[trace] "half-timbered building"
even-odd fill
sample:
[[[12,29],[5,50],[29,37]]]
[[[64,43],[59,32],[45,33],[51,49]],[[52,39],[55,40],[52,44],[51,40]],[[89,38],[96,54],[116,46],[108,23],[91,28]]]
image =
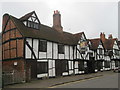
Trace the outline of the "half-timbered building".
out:
[[[63,31],[63,27],[61,25],[61,16],[59,12],[58,11],[54,11],[53,20],[53,27],[51,27],[41,24],[41,23],[36,14],[35,11],[34,11],[25,15],[20,18],[19,19],[15,17],[8,14],[4,14],[3,18],[2,43],[2,47],[3,71],[10,71],[12,70],[17,71],[22,73],[20,74],[24,77],[23,79],[29,80],[30,78],[35,79],[33,78],[52,77],[68,75],[76,74],[78,73],[77,69],[78,65],[78,62],[74,62],[78,56],[76,54],[77,51],[79,51],[77,47],[79,40],[86,41],[85,35],[83,32],[79,34],[73,34]],[[82,64],[79,66],[83,65],[83,62],[79,64]],[[81,56],[85,58],[87,57],[83,56]],[[84,70],[79,70],[82,71]],[[83,73],[85,72],[80,72]]]
[[[82,34],[83,33],[79,33],[77,34],[81,34],[81,38],[77,37],[79,38],[78,44],[77,42],[76,53],[75,65],[76,67],[75,68],[75,72],[76,74],[85,73],[91,73],[95,72],[94,63],[95,65],[94,60],[94,55],[92,54],[94,54],[92,50],[90,50],[89,43],[88,44],[88,39],[86,39],[86,37],[84,33]],[[76,33],[75,35],[77,35]]]
[[[20,18],[17,18],[13,16],[8,14],[4,14],[3,16],[2,33],[2,59],[3,72],[7,71],[11,72],[9,71],[19,72],[19,77],[23,80],[27,81],[33,79],[47,77],[53,77],[70,75],[77,74],[87,73],[91,73],[103,70],[108,70],[111,68],[110,64],[112,59],[112,68],[117,67],[118,67],[117,62],[119,58],[118,52],[119,48],[118,47],[117,40],[112,38],[107,39],[106,40],[104,32],[103,34],[102,32],[99,39],[92,39],[88,40],[86,37],[84,32],[82,32],[74,34],[67,32],[64,31],[62,26],[61,23],[61,16],[60,12],[56,10],[53,15],[53,26],[51,27],[42,24],[38,18],[35,12],[35,11],[29,13],[25,15]],[[113,53],[110,52],[112,51]]]
[[[89,39],[90,44],[89,42],[90,48],[93,52],[94,50],[95,59],[96,63],[95,67],[98,71],[109,70],[118,68],[119,60],[120,59],[119,52],[120,54],[119,49],[118,41],[115,37],[114,39],[111,34],[109,35],[108,39],[106,38],[104,33],[101,33],[100,36],[100,38],[93,39]]]
[[[108,70],[113,69],[118,67],[119,55],[119,49],[118,42],[116,38],[113,38],[111,34],[109,35],[108,39],[106,38],[104,33],[101,33],[100,37],[102,41],[104,48],[104,54],[105,52],[104,57],[105,60],[104,65],[104,70]]]
[[[95,38],[97,39],[89,39],[90,43],[90,49],[94,52],[95,66],[96,71],[103,71],[104,66],[103,62],[104,64],[104,47],[102,42],[100,38]]]
[[[108,39],[111,40],[111,44],[112,42],[111,46],[110,51],[109,50],[111,61],[111,66],[110,64],[111,68],[112,69],[117,69],[119,67],[120,57],[120,52],[117,38],[112,38],[112,35],[109,35]]]

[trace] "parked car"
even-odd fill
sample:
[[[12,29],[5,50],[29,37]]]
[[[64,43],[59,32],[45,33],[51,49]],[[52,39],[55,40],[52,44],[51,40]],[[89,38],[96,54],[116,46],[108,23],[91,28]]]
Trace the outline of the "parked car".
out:
[[[120,73],[120,68],[116,68],[118,69],[114,69],[113,72],[115,72]]]

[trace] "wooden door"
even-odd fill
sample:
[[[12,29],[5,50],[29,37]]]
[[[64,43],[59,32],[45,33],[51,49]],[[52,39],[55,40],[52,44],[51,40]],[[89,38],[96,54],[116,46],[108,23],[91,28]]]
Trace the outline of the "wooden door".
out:
[[[27,72],[28,75],[26,76],[28,76],[32,79],[38,78],[37,77],[37,61],[35,60],[27,60],[26,62],[27,66],[27,70],[28,74]]]
[[[62,76],[62,64],[60,60],[55,60],[55,70],[56,76]]]
[[[88,73],[94,73],[95,71],[95,61],[93,57],[92,56],[88,62],[87,61]]]
[[[31,66],[31,78],[33,79],[37,78],[37,62],[36,61],[32,61]]]

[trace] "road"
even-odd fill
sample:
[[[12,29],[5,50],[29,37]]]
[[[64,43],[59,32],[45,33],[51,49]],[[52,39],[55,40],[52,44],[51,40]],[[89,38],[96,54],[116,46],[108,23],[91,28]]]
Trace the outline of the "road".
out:
[[[52,88],[118,88],[118,76],[119,76],[120,76],[120,73],[119,75],[117,74],[119,73],[114,73],[112,74],[107,74],[103,76],[99,77],[97,77],[89,79],[82,80],[74,82],[64,84],[51,87]]]

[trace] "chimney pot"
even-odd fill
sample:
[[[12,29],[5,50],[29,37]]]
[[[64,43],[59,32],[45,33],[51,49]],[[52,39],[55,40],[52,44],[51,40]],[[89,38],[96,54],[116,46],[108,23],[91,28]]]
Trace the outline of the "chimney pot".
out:
[[[103,34],[101,31],[100,35],[100,39],[103,41],[105,41],[106,38],[105,37],[104,31]]]
[[[111,33],[110,35],[109,33],[108,39],[112,39],[113,38]]]
[[[55,12],[54,10],[53,19],[53,28],[56,30],[61,32],[62,30],[63,32],[63,27],[61,25],[61,15],[57,9]]]

